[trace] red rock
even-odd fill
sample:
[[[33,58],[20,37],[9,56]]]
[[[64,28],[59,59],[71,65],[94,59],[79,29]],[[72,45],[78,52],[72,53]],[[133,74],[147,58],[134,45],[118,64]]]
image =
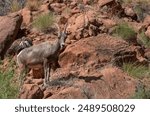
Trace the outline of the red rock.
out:
[[[85,38],[91,36],[95,36],[99,33],[100,29],[98,28],[100,25],[98,21],[97,23],[96,17],[96,13],[93,12],[95,11],[89,10],[86,14],[85,16],[84,14],[76,15],[72,16],[69,20],[68,18],[68,21],[70,25],[69,24],[67,31],[68,29],[68,32],[72,34],[71,38],[72,37],[77,40],[82,39],[80,38]]]
[[[134,29],[134,31],[138,33],[141,32],[142,29],[144,29],[144,25],[142,23],[132,22],[128,22],[130,26]]]
[[[15,13],[5,16],[1,16],[0,19],[0,31],[1,29],[0,34],[0,56],[3,60],[5,54],[7,50],[16,38],[17,35],[21,25],[22,21],[22,17],[21,15],[17,13]]]
[[[113,27],[116,26],[116,22],[114,20],[108,19],[103,19],[101,20],[104,26],[108,29]]]
[[[104,96],[102,98],[129,98],[133,96],[135,92],[136,88],[136,84],[137,84],[135,80],[131,77],[130,77],[121,70],[115,67],[111,67],[111,66],[109,67],[105,67],[101,72],[103,76],[101,79],[103,80],[103,83],[102,81],[100,85],[101,91],[102,92],[99,97],[99,95],[97,95],[97,98],[101,98],[101,96]],[[102,94],[103,92],[105,94],[103,95]]]
[[[87,3],[91,0],[83,0],[84,5],[85,4],[89,4]]]
[[[99,0],[98,3],[99,6],[102,7],[108,4],[110,4],[114,2],[116,0]]]
[[[69,22],[71,22],[73,24],[69,26],[71,27],[67,27],[70,29],[67,29],[71,32],[76,32],[78,29],[83,28],[84,24],[84,15],[80,15],[76,17],[69,20]]]
[[[49,13],[50,12],[49,8],[50,9],[49,3],[47,3],[42,5],[41,5],[39,10],[40,12]]]
[[[51,99],[86,99],[87,98],[86,95],[84,95],[80,89],[81,88],[68,87],[70,88],[65,89],[61,91],[57,94],[53,95],[50,97],[48,98]]]
[[[148,26],[147,31],[146,30],[145,35],[149,37],[150,39],[150,26]]]
[[[54,10],[55,12],[59,13],[63,11],[63,9],[67,8],[66,7],[64,3],[52,3],[51,5],[50,3],[50,8]]]
[[[150,25],[150,15],[147,15],[144,19],[143,24],[146,28],[147,27]]]
[[[50,92],[47,88],[44,92],[44,96],[43,99],[45,99],[52,96],[51,90]]]
[[[43,83],[43,79],[32,79],[32,83],[38,85],[44,84]]]
[[[23,24],[27,25],[31,23],[32,19],[31,11],[27,8],[23,8],[25,9],[22,9],[23,23]]]
[[[38,85],[32,84],[24,84],[20,93],[19,98],[24,99],[39,99],[43,98],[44,95],[42,91]]]
[[[34,79],[40,79],[44,77],[44,71],[43,67],[36,69],[32,69],[32,74]]]
[[[95,24],[96,20],[96,15],[97,17],[96,10],[95,12],[92,8],[92,10],[88,10],[86,13],[86,19],[87,17],[86,21],[87,20],[91,23],[97,25]]]
[[[136,15],[136,14],[132,8],[130,7],[125,7],[125,10],[124,11],[126,15],[132,17]]]
[[[105,34],[100,35],[95,37],[92,37],[80,40],[71,45],[68,46],[65,50],[60,56],[59,60],[61,67],[65,67],[64,68],[69,66],[69,67],[73,64],[76,66],[87,66],[91,68],[90,66],[94,67],[94,66],[98,64],[100,68],[101,67],[104,66],[112,60],[114,56],[113,55],[117,53],[121,54],[128,53],[130,54],[128,58],[128,56],[122,56],[122,58],[129,59],[132,61],[134,61],[130,59],[132,59],[136,60],[138,55],[136,55],[136,51],[129,46],[129,44],[122,39],[112,37]],[[139,52],[138,54],[140,54]]]
[[[82,78],[70,76],[69,75],[67,76],[66,74],[66,78],[65,81],[58,80],[59,83],[64,83],[64,86],[63,86],[59,84],[58,86],[60,86],[58,90],[54,89],[54,86],[48,89],[47,92],[54,93],[49,95],[51,96],[47,98],[54,99],[95,99],[100,99],[100,98],[104,99],[109,98],[107,99],[114,98],[129,98],[133,96],[135,92],[136,88],[137,81],[136,81],[131,77],[129,76],[120,69],[116,67],[108,66],[107,66],[97,72],[97,73],[101,74],[101,78],[96,78],[94,75],[90,77],[90,75],[86,74],[82,75]],[[80,70],[81,73],[84,70]],[[55,86],[57,86],[56,84]]]
[[[148,49],[145,49],[145,56],[150,62],[150,48],[146,48]]]

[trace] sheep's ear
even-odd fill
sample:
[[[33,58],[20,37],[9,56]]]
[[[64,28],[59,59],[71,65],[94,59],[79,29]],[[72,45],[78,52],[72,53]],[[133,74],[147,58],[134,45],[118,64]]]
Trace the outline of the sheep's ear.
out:
[[[61,34],[60,28],[58,24],[56,23],[54,23],[54,24],[58,30],[58,38],[60,38]]]

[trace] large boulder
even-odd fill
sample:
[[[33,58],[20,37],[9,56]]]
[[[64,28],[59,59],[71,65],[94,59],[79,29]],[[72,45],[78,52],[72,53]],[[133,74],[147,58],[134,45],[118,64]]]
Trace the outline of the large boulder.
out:
[[[120,38],[116,38],[105,34],[101,34],[101,35],[80,40],[77,42],[73,44],[68,46],[65,50],[60,56],[60,60],[59,60],[61,67],[80,67],[78,66],[90,67],[90,68],[95,66],[97,67],[101,67],[106,65],[112,62],[114,63],[118,63],[124,61],[136,61],[136,62],[144,60],[145,59],[141,57],[144,56],[140,47],[131,45],[131,46],[125,41],[124,40]]]
[[[0,19],[0,55],[1,59],[3,59],[5,54],[7,50],[16,38],[18,32],[20,28],[22,21],[22,16],[20,14],[14,13],[6,16],[1,16]]]
[[[85,74],[81,76],[78,77],[74,75],[69,75],[61,79],[56,80],[52,83],[54,84],[47,89],[46,90],[45,95],[47,95],[47,98],[52,99],[100,99],[100,98],[104,99],[109,98],[107,99],[114,98],[112,99],[119,98],[131,98],[135,94],[137,83],[133,78],[129,76],[120,69],[116,67],[111,66],[107,66],[97,72],[97,73],[101,74],[101,77],[99,78],[94,77],[96,76],[91,76],[91,77]]]

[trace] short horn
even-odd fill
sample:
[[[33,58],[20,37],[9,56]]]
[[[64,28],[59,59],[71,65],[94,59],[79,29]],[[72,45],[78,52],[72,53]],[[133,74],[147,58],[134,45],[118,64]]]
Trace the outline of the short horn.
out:
[[[65,24],[64,31],[62,32],[66,33],[67,25],[68,27],[68,22]]]
[[[61,32],[60,29],[59,25],[56,23],[54,23],[54,24],[58,30],[58,36],[59,36]]]

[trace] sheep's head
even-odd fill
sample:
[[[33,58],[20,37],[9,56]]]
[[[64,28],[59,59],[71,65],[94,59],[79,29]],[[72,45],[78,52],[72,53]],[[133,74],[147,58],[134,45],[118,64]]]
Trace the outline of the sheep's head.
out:
[[[60,42],[60,46],[62,50],[65,46],[65,42],[67,38],[67,34],[66,30],[68,23],[66,23],[63,31],[60,31],[60,29],[58,25],[56,23],[55,25],[57,26],[58,30],[58,38]]]

